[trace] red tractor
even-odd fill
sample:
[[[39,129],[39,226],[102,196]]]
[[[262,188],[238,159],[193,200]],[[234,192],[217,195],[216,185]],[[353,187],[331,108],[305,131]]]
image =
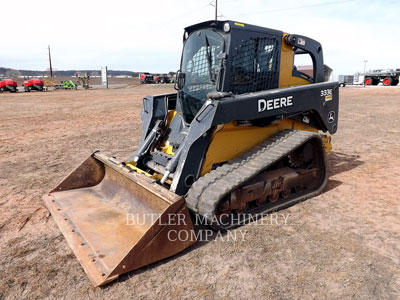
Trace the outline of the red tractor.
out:
[[[5,79],[1,81],[0,82],[0,92],[7,91],[13,92],[17,92],[17,82],[15,80],[9,79]]]
[[[140,81],[141,84],[150,83],[154,83],[154,78],[152,74],[145,72],[146,73],[141,73],[139,77]]]
[[[43,91],[44,88],[44,84],[43,80],[36,78],[31,78],[33,79],[25,80],[23,84],[25,93],[26,92],[30,92],[32,90]]]
[[[154,78],[154,82],[157,83],[169,83],[170,81],[170,79],[167,74],[162,74],[160,75],[156,75]]]

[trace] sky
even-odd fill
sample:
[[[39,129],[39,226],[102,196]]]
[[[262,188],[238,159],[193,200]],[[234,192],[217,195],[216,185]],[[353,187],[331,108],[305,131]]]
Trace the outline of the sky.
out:
[[[34,70],[48,70],[48,59],[47,46],[51,47],[53,68],[58,70],[77,69],[100,69],[102,65],[114,70],[161,72],[176,71],[179,67],[182,44],[183,29],[187,26],[204,21],[214,19],[214,8],[215,0],[135,1],[115,0],[111,1],[73,0],[64,1],[42,0],[33,5],[32,1],[20,0],[13,13],[2,14],[0,21],[1,28],[8,33],[0,41],[0,67]],[[400,1],[396,0],[303,0],[272,1],[268,0],[218,0],[218,15],[220,20],[232,20],[275,29],[290,33],[305,35],[322,43],[324,54],[324,62],[332,68],[334,75],[362,72],[367,59],[366,69],[400,68]]]

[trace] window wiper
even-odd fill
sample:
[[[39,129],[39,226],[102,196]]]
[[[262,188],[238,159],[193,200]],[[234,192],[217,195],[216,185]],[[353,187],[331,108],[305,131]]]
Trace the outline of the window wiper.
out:
[[[210,45],[208,40],[207,35],[205,35],[206,49],[207,62],[208,68],[209,77],[211,81],[211,82],[215,83],[215,77],[214,73],[212,69],[212,65],[211,48],[209,52]]]

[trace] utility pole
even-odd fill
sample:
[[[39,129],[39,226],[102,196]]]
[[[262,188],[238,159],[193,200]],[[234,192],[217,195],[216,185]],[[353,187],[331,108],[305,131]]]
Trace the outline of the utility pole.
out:
[[[52,64],[51,59],[50,46],[48,46],[49,63],[50,73],[50,78],[54,77],[53,76]]]
[[[217,5],[218,7],[217,2],[218,0],[215,0],[215,20],[217,20]]]
[[[365,60],[363,61],[364,63],[364,73],[363,71],[364,75],[362,76],[364,76],[363,85],[365,88],[365,79],[366,65],[368,61],[369,60]]]

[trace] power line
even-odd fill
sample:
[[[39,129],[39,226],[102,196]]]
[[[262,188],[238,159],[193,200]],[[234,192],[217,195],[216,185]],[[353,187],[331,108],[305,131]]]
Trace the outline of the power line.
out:
[[[330,5],[339,4],[349,2],[353,2],[358,0],[342,0],[344,1],[339,1],[329,2],[317,4],[307,5],[294,7],[288,8],[282,8],[267,10],[260,11],[247,13],[238,14],[234,14],[231,16],[243,16],[255,14],[270,12],[284,11],[300,9],[313,7]]]

